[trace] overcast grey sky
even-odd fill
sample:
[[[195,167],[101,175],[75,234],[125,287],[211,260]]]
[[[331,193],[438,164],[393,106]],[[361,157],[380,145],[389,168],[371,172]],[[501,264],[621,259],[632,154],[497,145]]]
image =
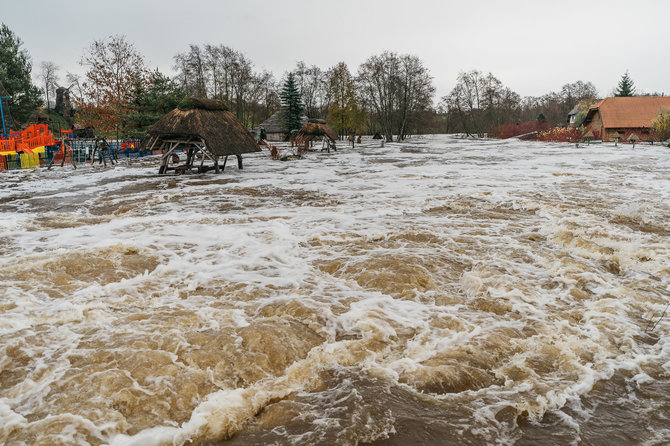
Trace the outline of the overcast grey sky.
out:
[[[611,92],[624,72],[628,69],[638,91],[670,93],[670,40],[667,34],[670,16],[670,0],[581,0],[544,1],[538,0],[327,0],[239,0],[117,0],[113,1],[89,0],[0,0],[0,19],[22,39],[33,60],[34,74],[42,61],[52,60],[63,70],[84,73],[78,63],[86,47],[94,40],[113,34],[125,34],[146,59],[149,65],[172,75],[172,56],[186,50],[189,44],[223,44],[246,54],[258,69],[269,69],[279,78],[301,60],[325,69],[344,60],[353,73],[367,57],[387,50],[418,55],[431,71],[437,91],[436,101],[451,90],[459,72],[474,69],[492,73],[520,95],[539,95],[560,89],[563,84],[579,80],[594,82],[602,97]]]

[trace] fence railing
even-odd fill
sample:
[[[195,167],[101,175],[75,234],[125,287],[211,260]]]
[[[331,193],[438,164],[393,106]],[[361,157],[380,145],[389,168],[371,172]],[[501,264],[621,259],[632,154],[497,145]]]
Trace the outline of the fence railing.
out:
[[[19,153],[0,155],[0,171],[9,170],[27,169],[42,166],[46,166],[53,161],[53,164],[58,165],[63,161],[63,153],[60,146],[46,146],[43,152],[30,154],[26,153]],[[65,163],[69,164],[73,159],[76,164],[90,162],[94,152],[96,141],[91,139],[75,139],[66,141],[72,150],[72,156],[68,150],[65,154]],[[119,159],[124,158],[136,158],[160,154],[159,152],[146,150],[141,150],[141,140],[125,140],[123,141],[108,141],[109,146]],[[6,143],[13,142],[12,139],[7,141],[0,141],[0,143]],[[0,145],[0,151],[1,153],[4,146]],[[96,158],[101,157],[98,154]]]
[[[7,140],[0,140],[0,152],[6,152],[4,151],[10,152],[15,151],[16,144],[15,140],[11,139]]]

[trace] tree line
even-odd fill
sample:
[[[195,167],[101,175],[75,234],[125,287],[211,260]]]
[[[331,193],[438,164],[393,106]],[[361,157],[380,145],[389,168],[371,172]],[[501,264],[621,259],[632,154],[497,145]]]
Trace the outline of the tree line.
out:
[[[445,133],[463,133],[473,135],[487,134],[504,124],[536,121],[545,122],[549,125],[566,125],[568,113],[575,107],[580,111],[582,121],[589,106],[596,101],[598,94],[596,87],[590,82],[577,81],[563,85],[560,91],[548,93],[539,97],[522,97],[507,87],[491,73],[485,74],[477,70],[466,72],[460,72],[456,85],[449,94],[441,98],[439,105],[439,112],[446,117]]]
[[[58,65],[48,60],[41,64],[39,74],[40,88],[30,83],[31,61],[19,38],[3,24],[0,30],[0,82],[10,96],[9,109],[15,119],[25,121],[40,103],[45,103],[47,110],[51,108],[59,86],[70,97],[76,110],[75,120],[81,125],[91,125],[100,133],[141,136],[151,124],[176,106],[184,97],[191,96],[222,100],[250,130],[282,107],[281,93],[290,79],[299,92],[302,111],[309,117],[326,119],[340,135],[379,133],[389,140],[419,133],[460,133],[479,135],[490,133],[503,124],[540,121],[553,125],[564,125],[569,111],[575,107],[582,116],[599,95],[594,85],[580,80],[566,84],[558,91],[535,97],[521,97],[492,74],[475,70],[459,73],[454,89],[435,103],[434,79],[422,60],[414,55],[387,51],[367,58],[353,73],[344,61],[325,69],[301,61],[279,79],[271,72],[258,69],[245,54],[224,45],[191,45],[173,57],[174,77],[149,68],[145,58],[125,36],[115,35],[94,41],[85,49],[79,62],[86,72],[81,76],[67,72],[61,82]],[[627,77],[624,87],[629,91],[633,83]]]

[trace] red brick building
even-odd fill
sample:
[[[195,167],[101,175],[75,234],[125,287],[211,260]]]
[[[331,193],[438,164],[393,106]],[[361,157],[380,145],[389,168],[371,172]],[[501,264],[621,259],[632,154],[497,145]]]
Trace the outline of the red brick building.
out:
[[[670,110],[670,97],[609,97],[590,107],[583,122],[585,139],[601,139],[605,142],[613,142],[618,138],[620,142],[633,141],[652,141],[651,122],[663,110]]]

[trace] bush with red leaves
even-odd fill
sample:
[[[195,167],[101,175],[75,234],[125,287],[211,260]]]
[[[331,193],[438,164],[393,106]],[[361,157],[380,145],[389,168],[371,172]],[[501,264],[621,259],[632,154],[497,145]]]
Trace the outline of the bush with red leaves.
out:
[[[535,131],[539,132],[547,130],[551,127],[551,124],[544,121],[531,121],[515,124],[509,123],[500,125],[493,128],[489,134],[492,137],[501,139],[505,139],[531,133]]]
[[[581,140],[582,136],[582,131],[576,128],[572,127],[563,127],[561,128],[554,128],[540,132],[537,135],[536,140],[540,141],[549,142],[577,142]]]

